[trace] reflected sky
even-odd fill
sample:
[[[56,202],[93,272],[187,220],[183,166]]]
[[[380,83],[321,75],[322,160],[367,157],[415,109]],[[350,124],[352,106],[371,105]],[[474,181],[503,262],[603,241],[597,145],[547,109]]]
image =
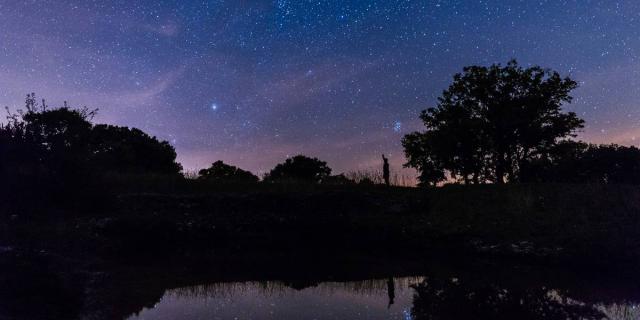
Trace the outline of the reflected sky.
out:
[[[539,318],[550,319],[638,319],[640,315],[639,305],[632,303],[590,304],[565,296],[558,290],[543,287],[532,287],[523,291],[515,287],[509,289],[494,285],[475,287],[474,282],[466,283],[457,278],[428,280],[422,276],[345,282],[326,282],[300,289],[294,289],[295,285],[276,281],[254,282],[225,282],[167,290],[161,300],[152,307],[143,309],[137,314],[130,316],[127,320],[142,320],[185,319],[189,320],[234,319],[317,319],[413,319],[449,319],[490,318],[509,319],[518,315],[525,319]]]
[[[388,279],[382,279],[341,283],[335,282],[322,283],[317,286],[296,290],[280,282],[261,282],[225,283],[174,289],[167,291],[161,301],[150,309],[146,308],[138,314],[127,318],[132,320],[191,319],[301,319],[411,319],[411,310],[413,290],[409,286],[420,282],[422,278],[394,278],[394,303],[389,305]]]

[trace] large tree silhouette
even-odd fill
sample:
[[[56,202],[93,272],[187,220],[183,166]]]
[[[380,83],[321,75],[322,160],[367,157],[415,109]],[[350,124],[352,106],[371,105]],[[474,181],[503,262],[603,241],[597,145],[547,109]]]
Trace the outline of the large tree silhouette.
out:
[[[465,67],[462,73],[454,75],[454,81],[438,100],[438,106],[423,111],[420,116],[426,128],[426,132],[414,132],[404,137],[403,144],[408,161],[406,165],[420,170],[422,183],[433,183],[443,179],[442,172],[447,171],[454,179],[468,183],[519,181],[519,168],[525,163],[551,148],[562,138],[573,136],[576,130],[583,126],[583,121],[572,112],[562,112],[562,104],[571,102],[570,92],[578,85],[571,78],[562,78],[558,73],[536,66],[522,69],[514,59],[505,66],[495,64],[489,67],[477,66]]]

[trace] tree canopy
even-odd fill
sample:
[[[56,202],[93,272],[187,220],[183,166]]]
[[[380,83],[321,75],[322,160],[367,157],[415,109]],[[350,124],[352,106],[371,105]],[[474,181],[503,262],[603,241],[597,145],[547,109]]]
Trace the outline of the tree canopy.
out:
[[[312,158],[302,155],[298,155],[287,159],[284,163],[280,163],[265,176],[265,181],[270,182],[296,182],[319,183],[330,177],[332,169],[327,166],[327,163],[316,158]]]
[[[198,179],[211,181],[222,182],[245,183],[257,183],[260,179],[255,175],[248,171],[246,171],[234,166],[226,164],[221,160],[215,162],[208,168],[200,170]]]
[[[548,153],[534,159],[522,168],[522,181],[527,182],[597,183],[634,184],[640,184],[640,149],[633,146],[628,147],[613,144],[605,145],[597,145],[571,141],[563,141],[551,149]]]
[[[420,173],[420,183],[433,184],[445,179],[446,172],[454,179],[467,183],[519,181],[520,169],[526,162],[547,151],[563,138],[574,136],[576,130],[583,127],[583,121],[572,112],[562,112],[562,105],[572,101],[570,93],[578,84],[571,79],[562,77],[556,72],[536,66],[523,68],[513,59],[505,66],[495,64],[489,67],[477,66],[465,67],[462,73],[454,75],[452,84],[439,96],[437,106],[423,111],[420,116],[426,128],[426,132],[416,132],[406,135],[402,141],[407,159],[406,166],[416,168]]]
[[[26,110],[8,116],[8,122],[0,127],[0,173],[5,175],[14,174],[24,174],[42,177],[54,175],[57,179],[89,174],[103,174],[109,172],[169,174],[178,174],[182,168],[176,161],[176,152],[169,143],[150,136],[138,129],[108,125],[94,125],[91,121],[96,112],[86,108],[78,109],[69,108],[66,104],[59,108],[50,108],[43,102],[38,106],[34,94],[28,94],[26,101]]]
[[[103,170],[115,170],[136,173],[170,174],[177,173],[182,169],[180,164],[175,161],[177,155],[174,148],[166,141],[159,141],[156,137],[152,137],[137,128],[131,128],[102,124],[93,126],[91,134],[91,139],[89,147],[92,153],[91,159],[93,167]]]

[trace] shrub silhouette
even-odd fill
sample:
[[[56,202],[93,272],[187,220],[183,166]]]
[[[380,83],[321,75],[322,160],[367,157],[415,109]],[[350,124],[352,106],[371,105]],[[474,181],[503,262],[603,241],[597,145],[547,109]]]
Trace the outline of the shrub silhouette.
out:
[[[320,183],[329,177],[331,173],[331,168],[328,167],[326,162],[313,158],[307,157],[303,155],[298,155],[288,159],[283,163],[279,164],[266,175],[264,180],[267,182],[291,182],[314,183]]]
[[[357,183],[360,185],[362,185],[371,186],[376,184],[372,179],[368,177],[364,177]]]
[[[251,172],[243,170],[234,166],[226,164],[221,160],[215,162],[208,168],[200,170],[198,179],[203,180],[221,182],[244,183],[257,183],[259,180],[259,178]]]
[[[322,181],[323,184],[336,185],[351,185],[356,183],[352,180],[348,178],[343,174],[338,174],[340,175],[333,175],[329,176]]]

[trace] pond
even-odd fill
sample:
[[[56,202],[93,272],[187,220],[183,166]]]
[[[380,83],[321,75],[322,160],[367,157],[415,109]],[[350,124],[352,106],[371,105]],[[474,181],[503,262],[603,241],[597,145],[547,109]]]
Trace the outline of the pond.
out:
[[[474,278],[456,278],[405,277],[339,282],[324,282],[304,287],[280,281],[240,282],[225,282],[168,289],[157,303],[127,318],[131,320],[206,319],[360,319],[640,319],[639,305],[629,299],[616,300],[617,293],[603,291],[598,294],[598,288],[583,287],[586,291],[571,291],[579,289],[564,286],[548,287],[546,283],[538,283],[516,278],[506,282],[487,281],[481,274]]]
[[[295,289],[286,283],[273,281],[265,282],[246,282],[220,283],[187,287],[168,290],[157,304],[151,308],[146,308],[138,314],[127,318],[132,320],[139,319],[255,319],[411,319],[411,311],[413,291],[410,286],[422,282],[420,277],[408,277],[345,282],[327,282],[305,288]]]
[[[617,265],[594,268],[579,264],[548,265],[516,263],[497,259],[463,259],[451,261],[436,258],[420,259],[411,256],[406,260],[357,256],[343,259],[323,257],[260,257],[255,260],[237,259],[220,259],[206,263],[175,259],[140,263],[104,264],[97,269],[67,263],[54,255],[39,255],[27,259],[21,253],[11,257],[0,254],[0,319],[122,319],[133,320],[290,319],[620,319],[640,319],[640,280],[635,267],[623,268]]]

